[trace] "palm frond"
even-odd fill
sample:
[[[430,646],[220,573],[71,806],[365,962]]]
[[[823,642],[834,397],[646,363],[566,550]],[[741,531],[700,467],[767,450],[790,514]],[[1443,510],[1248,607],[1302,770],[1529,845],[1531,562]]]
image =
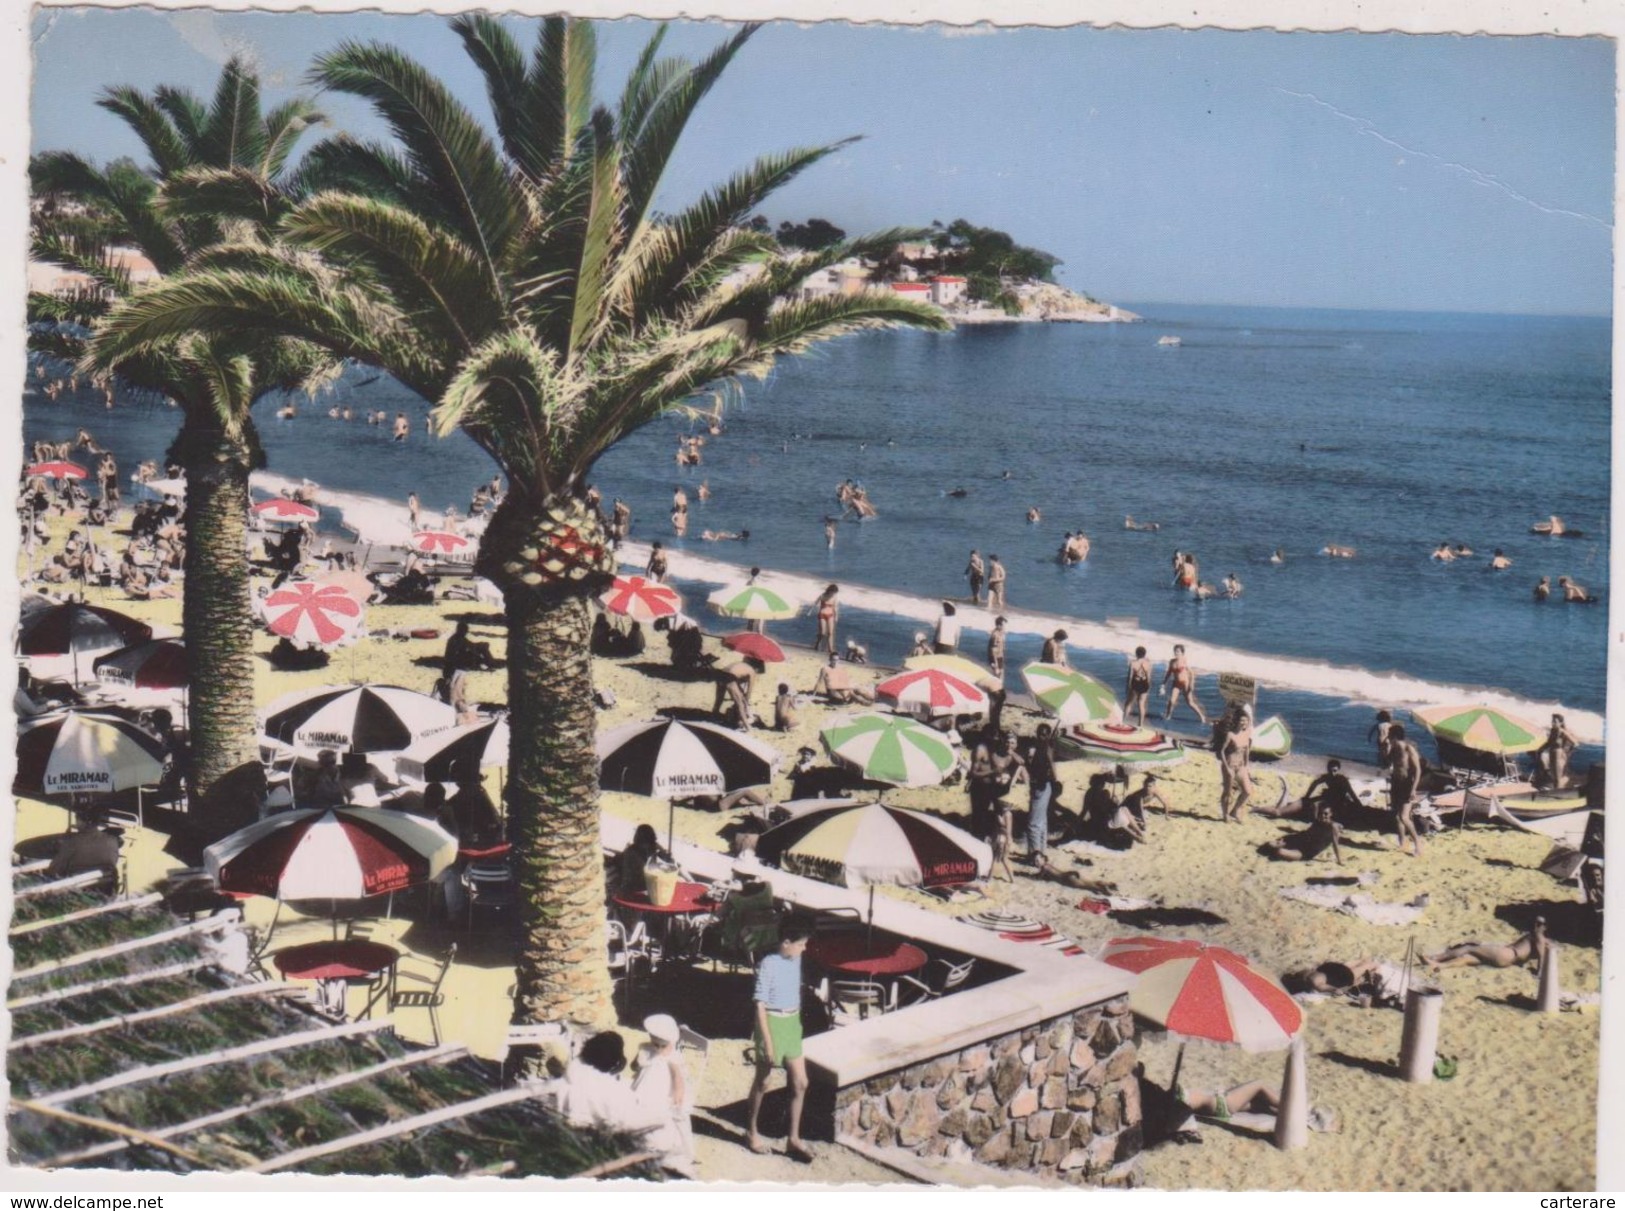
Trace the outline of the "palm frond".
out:
[[[264,177],[255,171],[240,166],[227,169],[205,168],[190,169],[174,175],[165,182],[161,192],[161,209],[170,218],[202,222],[243,221],[262,229],[270,227],[290,209],[289,201]]]
[[[496,258],[521,220],[514,208],[508,175],[488,137],[464,107],[418,63],[383,45],[347,43],[318,60],[312,74],[318,84],[368,100],[406,150],[410,163],[451,214],[457,234],[478,253],[491,279],[493,293],[502,293]]]
[[[653,104],[675,78],[688,68],[686,64],[676,59],[659,60],[657,56],[668,31],[668,25],[662,22],[649,38],[623,86],[621,98],[616,110],[618,134],[626,141],[629,132],[637,130]]]
[[[642,222],[673,152],[695,110],[742,47],[756,32],[760,24],[747,24],[692,68],[675,75],[657,95],[640,97],[629,112],[621,113],[621,135],[629,146],[626,189],[629,223]]]
[[[182,359],[202,389],[196,402],[206,405],[214,424],[234,444],[241,443],[255,393],[254,366],[249,357],[230,352],[210,340],[194,337],[186,342],[182,351]]]
[[[542,23],[527,76],[522,143],[528,153],[519,166],[535,181],[574,156],[577,142],[591,119],[596,36],[591,22],[561,17],[549,17]]]
[[[107,88],[96,102],[99,107],[121,118],[139,137],[160,176],[175,172],[194,162],[189,149],[164,110],[145,94],[128,86]]]
[[[574,292],[574,304],[567,353],[567,360],[572,362],[591,341],[608,317],[608,286],[622,206],[620,186],[620,146],[613,135],[613,120],[607,111],[599,110],[593,118],[594,162],[588,214],[582,235]]]
[[[263,119],[264,151],[256,170],[268,180],[274,180],[281,175],[300,136],[309,129],[326,121],[326,116],[316,109],[311,102],[303,98],[294,98],[272,109]]]
[[[529,484],[545,483],[547,472],[580,420],[581,392],[561,375],[557,355],[540,343],[533,331],[521,326],[495,334],[461,364],[433,414],[437,430],[443,435],[461,427],[494,457],[512,479]]]
[[[157,86],[152,95],[154,104],[169,117],[188,151],[188,162],[196,162],[204,159],[203,144],[208,123],[208,110],[206,105],[190,91],[170,86]]]
[[[523,167],[530,165],[532,149],[527,145],[524,115],[527,82],[525,56],[515,40],[496,18],[486,13],[462,13],[451,19],[451,27],[461,40],[465,50],[481,73],[497,131],[507,156]]]
[[[401,205],[408,205],[427,218],[449,223],[449,216],[438,210],[425,182],[416,175],[411,165],[383,144],[359,141],[348,135],[339,135],[322,140],[303,155],[297,168],[288,178],[287,191],[295,197],[308,197],[324,191],[354,193]]]
[[[255,166],[262,162],[265,154],[265,131],[261,116],[259,84],[257,77],[240,57],[234,56],[223,67],[205,127],[202,145],[207,161],[218,167],[240,165]]]
[[[105,175],[77,154],[60,151],[49,151],[35,154],[29,161],[30,192],[35,199],[47,195],[63,195],[82,202],[106,205],[108,196]]]
[[[485,333],[501,322],[502,300],[492,294],[486,270],[476,253],[447,233],[429,225],[405,208],[355,195],[323,193],[290,212],[282,225],[282,233],[297,245],[317,251],[334,264],[370,277],[416,327],[435,354],[458,360],[470,353]]]

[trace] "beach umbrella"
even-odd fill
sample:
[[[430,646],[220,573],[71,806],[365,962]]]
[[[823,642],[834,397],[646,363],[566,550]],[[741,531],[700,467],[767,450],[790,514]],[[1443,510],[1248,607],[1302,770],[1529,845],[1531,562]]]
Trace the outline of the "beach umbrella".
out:
[[[442,530],[426,530],[413,533],[408,544],[410,549],[422,554],[447,559],[472,559],[476,549],[476,541],[464,535]]]
[[[1112,691],[1098,680],[1083,672],[1052,664],[1034,662],[1023,666],[1021,672],[1028,689],[1045,709],[1065,725],[1103,721],[1117,722],[1121,717],[1121,710]]]
[[[680,612],[682,604],[679,594],[672,588],[637,575],[624,576],[618,575],[599,599],[608,612],[640,622],[651,622],[659,618],[673,616]]]
[[[366,685],[358,686],[328,686],[296,691],[274,701],[266,710],[262,731],[306,754],[323,749],[366,753],[404,750],[425,737],[448,731],[456,724],[456,714],[448,704],[424,694],[397,686]]]
[[[26,468],[24,475],[29,478],[38,478],[82,480],[88,478],[88,469],[69,461],[57,460],[37,463]]]
[[[114,793],[159,783],[163,775],[163,747],[161,741],[132,722],[115,715],[78,711],[70,711],[45,717],[24,727],[17,740],[16,791],[27,794]]]
[[[93,664],[93,674],[103,687],[169,697],[177,696],[188,687],[185,646],[179,639],[165,638],[129,646],[96,659]]]
[[[930,654],[906,658],[904,668],[908,670],[937,670],[948,673],[974,685],[985,683],[996,685],[1000,682],[988,669],[965,657],[949,654]]]
[[[504,766],[509,762],[510,728],[504,715],[478,723],[454,728],[417,741],[396,759],[396,773],[399,778],[423,782],[451,781],[483,767]]]
[[[1186,753],[1181,744],[1161,732],[1124,723],[1120,724],[1098,722],[1073,725],[1062,730],[1059,737],[1062,743],[1088,759],[1115,764],[1155,766],[1172,765],[1184,760]]]
[[[673,837],[675,800],[701,794],[718,796],[749,787],[770,783],[781,755],[775,747],[738,732],[710,723],[662,718],[620,726],[599,735],[597,746],[600,788],[668,799],[668,851]]]
[[[258,599],[258,608],[270,633],[310,646],[332,647],[344,641],[356,638],[364,619],[364,605],[342,586],[294,580]]]
[[[830,758],[860,773],[866,779],[907,787],[938,786],[955,767],[955,749],[943,734],[904,716],[866,713],[858,715],[838,717],[819,735]]]
[[[297,523],[304,521],[313,522],[319,518],[319,510],[309,504],[284,498],[277,497],[252,505],[250,510],[264,520],[275,522]]]
[[[852,806],[834,806],[805,813],[762,834],[756,846],[756,856],[789,872],[848,887],[886,884],[909,887],[933,887],[957,885],[990,875],[992,856],[990,847],[964,830],[918,811],[876,803]]]
[[[1230,950],[1198,941],[1141,936],[1109,940],[1100,955],[1103,962],[1138,975],[1129,1003],[1134,1012],[1157,1026],[1184,1037],[1238,1045],[1250,1052],[1277,1050],[1287,1047],[1303,1027],[1303,1009],[1275,979],[1255,969],[1246,958]]]
[[[27,610],[21,618],[16,645],[16,654],[29,658],[31,671],[37,674],[44,672],[34,661],[61,658],[71,661],[73,681],[79,682],[79,658],[105,654],[133,644],[143,643],[152,638],[152,627],[116,610],[74,602],[68,602]]]
[[[759,584],[738,584],[720,589],[710,595],[708,602],[720,613],[726,616],[761,621],[789,619],[796,616],[802,608],[800,603],[791,601],[774,590]]]
[[[1511,754],[1534,751],[1544,743],[1544,733],[1534,724],[1500,709],[1482,705],[1464,705],[1426,708],[1411,711],[1412,715],[1436,738],[1480,752],[1495,754]]]
[[[457,840],[434,822],[404,813],[372,808],[337,808],[288,811],[250,825],[207,847],[203,853],[205,870],[221,891],[273,897],[282,900],[328,900],[333,910],[336,936],[336,902],[390,893],[428,882],[449,868],[457,857]]]
[[[188,484],[184,477],[147,480],[139,485],[143,491],[157,497],[175,496],[184,498]]]
[[[952,673],[936,668],[908,670],[879,682],[875,688],[877,698],[890,703],[900,710],[926,717],[985,713],[988,705],[987,693],[972,683]]]
[[[780,663],[786,661],[786,655],[780,645],[766,635],[756,632],[740,632],[723,637],[723,646],[742,655],[755,658],[765,663]]]

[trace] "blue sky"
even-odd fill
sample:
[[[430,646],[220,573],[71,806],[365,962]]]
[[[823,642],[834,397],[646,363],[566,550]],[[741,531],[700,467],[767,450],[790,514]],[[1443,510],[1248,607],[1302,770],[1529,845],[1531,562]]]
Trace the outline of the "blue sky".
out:
[[[1606,314],[1610,311],[1615,57],[1608,40],[1159,30],[1027,29],[977,33],[910,28],[772,24],[749,44],[693,122],[660,198],[670,208],[764,151],[860,134],[865,140],[795,181],[766,211],[773,220],[821,215],[852,231],[965,217],[1061,256],[1060,281],[1105,299],[1327,307]],[[484,92],[441,17],[69,9],[35,15],[34,148],[73,148],[98,160],[140,151],[125,128],[92,104],[102,86],[179,84],[207,94],[225,56],[242,47],[254,54],[275,100],[295,88],[313,56],[347,38],[388,40],[435,69],[481,115]],[[612,93],[651,26],[624,20],[601,27],[601,85]],[[677,25],[667,50],[696,55],[722,37],[719,26]],[[368,114],[345,97],[324,98],[334,127],[376,136]],[[528,44],[529,22],[513,22]]]

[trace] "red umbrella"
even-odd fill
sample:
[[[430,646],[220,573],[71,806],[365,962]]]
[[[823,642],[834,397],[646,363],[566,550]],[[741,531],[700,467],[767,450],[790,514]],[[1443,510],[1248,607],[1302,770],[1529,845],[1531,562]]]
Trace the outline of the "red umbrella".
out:
[[[897,707],[930,717],[934,716],[984,713],[988,705],[988,693],[953,673],[941,668],[923,668],[906,671],[886,679],[875,686],[877,698],[893,703]]]
[[[37,477],[67,479],[86,479],[89,473],[85,468],[69,461],[49,461],[32,465],[25,470],[25,475],[30,478]]]
[[[608,612],[643,622],[676,615],[681,610],[682,600],[675,590],[639,575],[616,577],[610,587],[599,598]]]
[[[747,657],[753,657],[765,663],[777,663],[786,661],[786,656],[780,645],[764,634],[752,632],[741,632],[726,636],[723,640],[724,646]]]
[[[1110,940],[1100,956],[1105,963],[1140,975],[1129,1001],[1136,1014],[1163,1028],[1189,1038],[1238,1044],[1248,1051],[1276,1050],[1287,1046],[1303,1026],[1303,1010],[1275,980],[1252,967],[1248,959],[1229,950],[1197,941],[1140,936]]]
[[[361,603],[339,586],[300,581],[289,583],[269,593],[259,604],[269,630],[274,634],[308,644],[331,646],[353,635],[362,623],[364,611]]]
[[[467,554],[474,545],[473,540],[463,535],[447,531],[428,530],[416,532],[412,535],[409,544],[412,550],[429,555],[452,556]]]
[[[252,512],[268,519],[280,521],[315,521],[320,517],[319,510],[309,504],[278,497],[252,505]]]

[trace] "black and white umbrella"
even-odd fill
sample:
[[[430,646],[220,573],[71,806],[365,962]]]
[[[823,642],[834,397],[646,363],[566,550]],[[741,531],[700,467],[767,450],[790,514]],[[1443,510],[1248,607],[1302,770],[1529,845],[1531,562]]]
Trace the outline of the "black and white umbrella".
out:
[[[17,793],[55,795],[79,793],[110,794],[156,784],[162,779],[164,755],[161,741],[132,722],[115,715],[76,711],[41,718],[23,729],[17,740],[17,768],[14,786]]]
[[[427,737],[450,730],[456,723],[455,710],[434,697],[400,687],[364,685],[360,686],[330,686],[298,691],[271,702],[264,717],[263,733],[306,754],[324,749],[365,753],[400,751]]]
[[[415,743],[396,759],[396,773],[401,779],[422,782],[456,781],[463,777],[474,775],[483,767],[507,765],[509,758],[509,726],[504,715],[486,721],[438,733]]]
[[[74,602],[68,602],[25,611],[21,618],[16,645],[17,654],[28,658],[31,672],[37,676],[70,675],[78,683],[82,657],[87,668],[90,658],[149,640],[153,633],[149,625],[118,611]]]
[[[598,738],[601,788],[672,800],[699,795],[720,795],[770,782],[781,756],[775,747],[738,732],[710,723],[665,718],[615,727]],[[674,810],[668,820],[668,850],[672,839]]]

